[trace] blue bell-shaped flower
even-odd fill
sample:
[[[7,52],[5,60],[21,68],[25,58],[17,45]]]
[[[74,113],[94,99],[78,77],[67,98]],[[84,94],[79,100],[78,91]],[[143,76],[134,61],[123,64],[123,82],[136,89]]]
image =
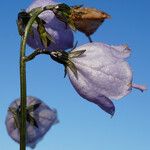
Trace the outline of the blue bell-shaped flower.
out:
[[[37,98],[29,96],[27,98],[27,103],[26,126],[26,145],[32,148],[35,148],[36,144],[41,140],[51,127],[53,125],[57,123],[58,123],[57,115],[57,111],[54,109],[49,108],[46,104]],[[19,130],[20,126],[20,99],[17,99],[11,103],[8,110],[6,120],[5,122],[8,133],[11,138],[15,141],[19,143],[20,143],[20,134]]]
[[[45,11],[39,15],[39,19],[41,19],[42,20],[38,22],[38,26],[35,22],[33,25],[32,30],[33,33],[28,37],[27,44],[34,49],[40,48],[40,49],[55,50],[64,50],[73,47],[73,42],[74,40],[73,33],[69,26],[68,26],[63,22],[58,19],[52,11]],[[59,4],[52,0],[34,0],[32,4],[27,8],[26,12],[30,12],[33,9],[39,7],[43,7],[49,5],[54,5]],[[47,42],[42,42],[45,40],[50,40]],[[45,38],[41,39],[41,37],[42,36]],[[45,29],[43,28],[39,28],[41,27],[45,27]],[[46,38],[46,34],[48,34],[47,36]]]
[[[130,67],[125,60],[130,54],[131,51],[127,45],[113,46],[98,42],[89,43],[78,47],[69,52],[51,51],[51,58],[58,62],[63,64],[65,67],[65,74],[68,74],[70,80],[72,84],[75,89],[79,94],[81,96],[91,102],[95,103],[105,111],[113,116],[115,111],[115,107],[111,100],[112,99],[120,99],[125,96],[131,92],[132,88],[136,88],[142,91],[145,90],[145,86],[137,85],[132,83],[132,72]]]

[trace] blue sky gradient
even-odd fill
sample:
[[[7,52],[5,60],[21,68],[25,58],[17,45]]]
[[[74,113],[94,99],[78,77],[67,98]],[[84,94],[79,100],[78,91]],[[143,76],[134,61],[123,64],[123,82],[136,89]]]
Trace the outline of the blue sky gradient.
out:
[[[80,97],[73,88],[68,78],[69,77],[63,78],[64,74],[63,66],[60,65],[50,60],[48,56],[40,56],[27,64],[27,91],[28,95],[36,96],[42,100],[51,107],[57,109],[60,123],[52,127],[42,141],[37,145],[36,150],[117,150],[150,150],[150,92],[148,90],[143,93],[134,89],[131,94],[118,101],[114,101],[116,108],[116,112],[113,118],[112,118],[98,107]],[[84,6],[93,7],[104,11],[111,15],[112,19],[106,20],[103,24],[91,38],[95,41],[100,41],[109,44],[128,44],[132,50],[132,54],[128,61],[132,68],[133,72],[133,81],[136,83],[143,84],[150,88],[150,69],[148,69],[150,65],[150,21],[149,17],[150,11],[150,1],[146,0],[104,0],[87,1],[87,0],[66,1],[60,0],[70,5],[84,4]],[[9,2],[3,1],[1,3],[0,16],[1,21],[0,28],[0,41],[1,45],[0,66],[1,73],[0,80],[0,149],[7,150],[15,150],[19,149],[19,145],[17,144],[8,136],[5,125],[5,118],[9,104],[15,99],[19,97],[20,90],[19,75],[19,56],[20,38],[17,31],[16,20],[18,12],[22,9],[26,8],[33,0],[25,0],[23,1],[13,0]],[[89,42],[88,40],[82,33],[76,32],[75,34],[75,40],[79,42],[79,45]],[[31,48],[27,47],[27,52],[32,52]]]

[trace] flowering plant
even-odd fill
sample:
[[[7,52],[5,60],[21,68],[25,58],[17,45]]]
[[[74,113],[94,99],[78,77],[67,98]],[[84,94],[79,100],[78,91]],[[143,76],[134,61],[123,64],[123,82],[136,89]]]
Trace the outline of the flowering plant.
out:
[[[20,143],[20,150],[25,150],[27,145],[34,149],[36,144],[46,133],[52,125],[58,122],[56,111],[51,109],[39,99],[27,96],[26,91],[26,63],[30,61],[40,54],[45,54],[50,56],[55,61],[63,65],[64,67],[64,76],[68,75],[69,78],[73,86],[80,96],[89,101],[94,103],[106,112],[113,116],[115,112],[115,107],[112,101],[114,99],[120,99],[130,93],[133,87],[142,91],[146,90],[145,86],[135,84],[132,82],[133,78],[132,71],[126,60],[126,58],[130,55],[131,49],[126,45],[118,45],[116,46],[92,41],[91,36],[104,21],[105,19],[110,18],[110,15],[102,11],[93,8],[83,7],[82,5],[76,6],[69,6],[63,3],[57,3],[52,0],[35,0],[27,9],[18,13],[18,21],[17,19],[18,30],[21,37],[20,58],[20,98],[16,100],[10,105],[6,119],[6,125],[8,133],[16,142]],[[77,47],[73,47],[74,38],[72,32],[77,30],[83,32],[88,38],[90,43]],[[35,50],[30,54],[26,56],[26,43]],[[71,48],[70,52],[65,50]]]

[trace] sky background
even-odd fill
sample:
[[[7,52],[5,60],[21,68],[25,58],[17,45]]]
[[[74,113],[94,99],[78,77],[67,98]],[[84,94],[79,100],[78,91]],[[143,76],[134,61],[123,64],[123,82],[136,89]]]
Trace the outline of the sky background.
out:
[[[42,141],[37,145],[36,150],[150,150],[150,91],[148,90],[143,93],[134,89],[131,94],[118,101],[114,101],[116,108],[116,112],[113,118],[112,118],[98,107],[80,97],[73,88],[68,78],[69,77],[63,78],[64,74],[63,66],[60,65],[50,60],[48,56],[40,56],[27,64],[27,91],[28,95],[36,96],[41,99],[52,108],[56,108],[58,112],[58,116],[60,123],[52,127]],[[150,21],[149,17],[150,11],[150,1],[146,0],[99,0],[89,1],[85,0],[65,1],[60,2],[65,2],[70,5],[84,4],[85,6],[92,7],[105,11],[113,17],[111,19],[107,20],[103,24],[92,37],[94,41],[100,41],[109,44],[128,44],[132,50],[132,54],[128,61],[132,68],[133,72],[133,82],[146,85],[150,88],[150,69],[148,69],[150,65]],[[32,0],[26,0],[22,1],[14,0],[8,1],[1,1],[0,18],[0,42],[1,46],[0,61],[0,131],[0,149],[7,150],[18,150],[20,146],[16,143],[8,136],[5,125],[5,118],[9,104],[15,99],[19,97],[20,90],[19,75],[19,57],[20,37],[18,36],[16,22],[17,14],[20,10],[28,7]],[[79,42],[80,45],[88,42],[88,39],[81,33],[78,32],[74,34],[75,36],[75,40]],[[30,53],[33,50],[27,47]]]

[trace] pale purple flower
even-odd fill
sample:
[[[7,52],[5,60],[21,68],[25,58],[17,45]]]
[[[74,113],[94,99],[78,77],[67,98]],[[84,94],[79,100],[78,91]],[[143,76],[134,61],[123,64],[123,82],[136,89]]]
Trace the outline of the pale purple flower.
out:
[[[57,123],[58,123],[57,114],[56,110],[54,109],[49,108],[46,104],[37,98],[29,96],[27,98],[27,115],[26,120],[27,118],[26,125],[26,131],[27,129],[26,137],[27,135],[26,141],[26,145],[32,148],[35,148],[36,145],[43,137],[51,127],[53,125]],[[11,103],[8,110],[7,114],[6,121],[5,120],[7,130],[10,137],[14,140],[19,143],[20,141],[20,135],[19,131],[20,121],[20,99],[17,99]]]
[[[74,49],[68,53],[68,58],[66,58],[66,53],[65,56],[63,51],[62,55],[58,52],[51,52],[52,58],[60,63],[64,64],[65,68],[65,72],[67,73],[72,84],[75,89],[79,94],[81,96],[91,102],[95,103],[105,111],[113,116],[115,111],[115,107],[111,100],[112,99],[120,99],[130,93],[133,87],[139,89],[143,91],[146,87],[138,85],[132,83],[132,72],[130,67],[125,60],[130,54],[131,50],[129,49],[127,45],[111,46],[106,44],[93,42],[94,43],[89,43],[78,47]]]
[[[63,22],[57,19],[53,12],[51,11],[46,11],[41,14],[38,16],[46,22],[45,27],[46,31],[52,36],[53,40],[49,46],[47,48],[43,46],[39,37],[39,33],[37,31],[37,26],[35,23],[33,26],[34,38],[33,36],[29,36],[27,42],[28,45],[33,48],[36,49],[36,48],[45,49],[45,48],[49,50],[64,50],[72,47],[74,39],[72,30]],[[43,7],[47,5],[52,5],[59,4],[52,0],[34,0],[32,4],[28,7],[26,11],[28,12],[32,10],[34,8],[39,7]]]

